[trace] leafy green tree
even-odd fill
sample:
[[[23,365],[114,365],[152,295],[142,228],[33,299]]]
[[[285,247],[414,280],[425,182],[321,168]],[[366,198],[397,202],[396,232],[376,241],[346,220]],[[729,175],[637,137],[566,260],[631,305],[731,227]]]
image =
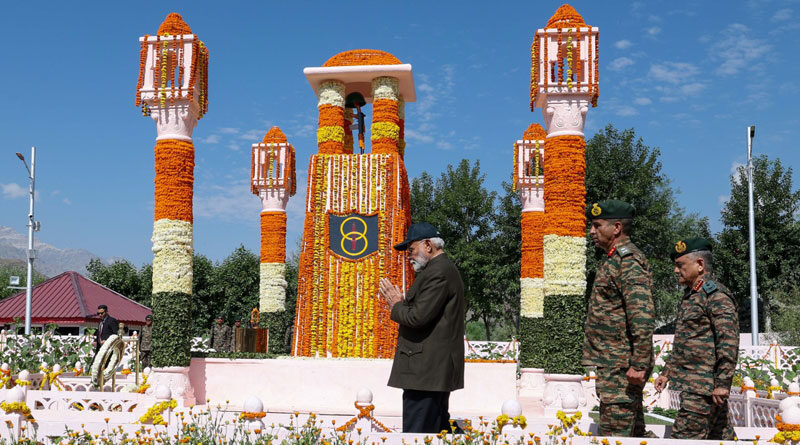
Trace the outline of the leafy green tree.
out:
[[[633,204],[636,209],[631,238],[647,257],[653,273],[653,294],[656,311],[657,326],[669,329],[674,321],[677,305],[680,300],[681,292],[673,273],[673,265],[669,255],[670,250],[677,240],[689,236],[710,236],[707,219],[699,217],[695,214],[687,214],[678,205],[670,181],[662,171],[659,148],[646,146],[641,137],[637,138],[634,129],[619,130],[610,124],[587,141],[586,154],[586,204],[608,199],[619,199]],[[587,294],[590,290],[596,268],[603,254],[595,248],[589,236],[587,223]]]
[[[193,319],[193,330],[195,335],[200,336],[204,334],[208,334],[213,323],[216,318],[221,312],[224,303],[223,295],[214,284],[215,275],[215,269],[214,265],[205,255],[195,254],[193,257],[193,309],[192,313]]]
[[[259,305],[259,267],[260,257],[241,245],[215,268],[213,290],[219,297],[222,304],[221,311],[224,318],[230,322],[238,319],[245,323],[249,320],[250,311]]]
[[[477,160],[473,166],[464,158],[455,168],[450,164],[435,182],[429,174],[425,173],[411,181],[410,197],[413,222],[427,221],[437,227],[445,241],[445,250],[457,265],[465,285],[468,320],[483,320],[487,338],[491,338],[492,321],[496,318],[498,312],[490,298],[484,273],[491,262],[487,250],[492,238],[492,214],[496,193],[488,191],[484,186],[485,174],[480,171],[480,165]]]
[[[503,195],[498,198],[497,204],[491,216],[493,232],[491,242],[486,245],[488,256],[492,259],[484,265],[485,287],[485,297],[482,304],[487,308],[483,313],[496,320],[503,320],[512,334],[519,329],[520,299],[521,226],[521,213],[522,209],[519,192],[513,191],[510,184],[503,182]],[[484,323],[491,319],[487,317]],[[508,335],[501,339],[508,339]]]
[[[786,325],[791,319],[791,309],[800,306],[797,283],[800,278],[800,226],[800,191],[792,186],[792,169],[784,167],[780,159],[770,160],[765,154],[753,159],[754,209],[756,248],[756,271],[759,296],[759,324],[763,331],[771,331],[773,317],[780,316],[780,324],[783,329],[800,330],[800,323]],[[743,331],[750,329],[750,293],[749,250],[748,193],[746,167],[740,167],[731,178],[731,194],[721,213],[723,229],[719,234],[714,254],[718,276],[730,289],[739,302],[741,327]],[[783,315],[784,309],[790,310]]]
[[[151,277],[152,273],[150,269],[149,279],[133,265],[128,261],[124,259],[115,261],[109,266],[98,259],[91,259],[86,267],[90,279],[143,305],[151,307],[152,279]]]
[[[20,287],[26,286],[27,272],[27,264],[23,261],[4,261],[0,266],[0,300],[22,291],[21,289],[12,289],[8,288],[11,276],[18,276],[20,279]],[[34,268],[33,273],[33,285],[35,286],[45,281],[48,277],[38,272]]]

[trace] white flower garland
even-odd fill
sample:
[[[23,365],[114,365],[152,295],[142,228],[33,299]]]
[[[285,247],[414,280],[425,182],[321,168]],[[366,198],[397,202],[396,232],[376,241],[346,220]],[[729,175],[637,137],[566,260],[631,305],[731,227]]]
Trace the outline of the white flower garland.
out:
[[[520,282],[521,288],[521,300],[520,315],[524,317],[533,318],[539,318],[543,317],[544,278],[521,278]]]
[[[344,108],[345,104],[345,96],[344,98],[345,89],[344,84],[339,81],[326,81],[321,84],[318,91],[319,100],[318,102],[318,106],[325,105],[331,105]]]
[[[585,238],[553,235],[545,235],[543,241],[544,295],[583,295],[586,287],[585,274]]]
[[[259,295],[259,308],[261,312],[280,312],[284,311],[286,289],[287,283],[285,279],[285,263],[260,263],[260,270]]]
[[[166,292],[180,292],[188,294],[192,294],[193,232],[193,224],[186,221],[166,219],[155,221],[152,239],[154,256],[153,265],[153,293]]]
[[[109,338],[105,340],[95,357],[91,367],[91,383],[98,386],[102,363],[106,362],[106,367],[102,369],[104,380],[108,381],[115,372],[118,365],[122,361],[125,345],[121,338],[117,334],[112,334]],[[110,358],[106,361],[105,357],[110,354]]]
[[[388,99],[398,101],[399,91],[399,83],[398,79],[391,77],[377,77],[372,80],[373,100],[382,99]]]

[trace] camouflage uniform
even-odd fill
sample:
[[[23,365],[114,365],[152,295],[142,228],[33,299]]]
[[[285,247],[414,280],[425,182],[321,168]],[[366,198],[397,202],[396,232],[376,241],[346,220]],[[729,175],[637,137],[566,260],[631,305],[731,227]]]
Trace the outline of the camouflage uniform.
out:
[[[218,352],[230,352],[234,349],[231,347],[232,339],[232,331],[231,327],[223,323],[222,326],[216,323],[212,326],[211,339],[211,347]]]
[[[645,382],[649,377],[653,364],[652,336],[654,329],[654,306],[651,294],[651,274],[647,260],[644,255],[627,237],[622,237],[598,268],[592,289],[587,314],[582,364],[599,368],[596,387],[600,402],[599,436],[642,437],[646,435],[642,405],[644,385],[631,385],[627,380],[626,373],[629,367],[645,371]]]
[[[141,329],[141,334],[139,338],[140,360],[142,369],[150,366],[151,357],[152,351],[152,325],[143,325]]]
[[[730,388],[738,358],[739,333],[737,304],[728,289],[713,279],[709,274],[704,274],[693,288],[687,288],[680,306],[676,326],[674,346],[662,374],[669,379],[671,389],[682,391],[681,398],[681,408],[672,431],[672,438],[687,439],[733,440],[735,433],[728,419],[728,403],[718,406],[713,403],[711,395],[714,388]]]

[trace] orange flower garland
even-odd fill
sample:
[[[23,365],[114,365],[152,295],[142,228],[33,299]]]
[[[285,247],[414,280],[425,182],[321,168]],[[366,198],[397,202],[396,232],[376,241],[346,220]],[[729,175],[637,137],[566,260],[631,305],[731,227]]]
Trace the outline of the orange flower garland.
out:
[[[409,220],[408,200],[409,192],[405,169],[401,158],[396,154],[381,154],[357,155],[316,155],[311,158],[306,218],[298,281],[297,313],[295,320],[294,354],[308,356],[331,354],[336,357],[392,357],[396,344],[397,325],[390,321],[388,308],[378,295],[378,281],[383,277],[389,277],[394,283],[401,284],[405,266],[402,254],[393,250],[392,245],[403,239]],[[378,251],[358,260],[350,260],[336,256],[329,249],[330,238],[328,221],[329,213],[342,214],[358,213],[365,215],[378,215],[378,226],[388,228],[378,234]],[[410,285],[411,275],[410,270],[405,270],[406,285]]]
[[[587,26],[581,15],[569,4],[565,4],[560,7],[548,21],[545,29],[560,28],[564,28],[585,27]]]
[[[546,172],[544,190],[545,208],[548,216],[545,234],[553,234],[563,236],[581,237],[585,236],[585,186],[584,182],[585,170],[585,141],[583,137],[577,136],[557,136],[546,140],[545,145],[546,154],[544,161]]]
[[[285,263],[286,241],[286,212],[263,212],[260,214],[261,228],[261,236],[260,263]]]
[[[521,216],[522,241],[521,256],[521,278],[543,278],[543,238],[547,221],[546,212],[532,211],[530,212],[523,212]]]
[[[141,43],[140,56],[140,69],[137,85],[136,106],[143,106],[143,114],[148,115],[147,104],[142,104],[141,93],[145,76],[148,46],[155,52],[154,81],[152,87],[158,90],[159,103],[162,107],[166,105],[167,93],[166,89],[169,84],[169,102],[173,105],[175,98],[193,98],[196,85],[199,81],[199,114],[198,119],[205,115],[208,109],[208,71],[209,51],[177,13],[170,13],[161,24],[156,35],[156,40],[152,45],[149,41],[151,36],[145,35]],[[191,54],[192,58],[189,79],[188,90],[183,90],[184,78],[184,53],[183,49],[184,35],[193,35]],[[177,80],[175,74],[176,68],[178,73]]]
[[[374,98],[373,103],[373,122],[371,128],[372,153],[396,153],[398,150],[398,141],[400,140],[399,113],[399,100],[398,83],[397,79],[388,77],[380,77],[372,80],[372,86]]]
[[[158,140],[155,147],[155,205],[154,220],[167,219],[193,222],[192,208],[193,188],[194,149],[192,142],[179,140]]]
[[[344,66],[367,65],[386,65],[401,64],[402,62],[390,53],[378,50],[368,49],[356,49],[336,54],[323,64],[323,67]]]

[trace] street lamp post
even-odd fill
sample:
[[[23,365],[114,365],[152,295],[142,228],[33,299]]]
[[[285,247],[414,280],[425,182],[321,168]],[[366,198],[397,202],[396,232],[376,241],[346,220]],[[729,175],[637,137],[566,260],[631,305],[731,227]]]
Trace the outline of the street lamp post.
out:
[[[755,133],[755,126],[750,126],[747,128],[748,160],[747,168],[748,176],[748,199],[749,237],[750,282],[751,304],[751,311],[752,345],[757,347],[759,334],[758,321],[758,297],[756,275],[755,231],[753,193],[753,175],[754,169],[752,161],[752,143]]]
[[[32,296],[33,264],[36,254],[34,247],[34,231],[38,231],[40,227],[39,222],[34,220],[34,203],[35,181],[35,147],[31,147],[31,163],[29,168],[24,156],[17,151],[16,155],[24,164],[29,174],[30,185],[29,190],[30,198],[29,196],[28,232],[27,267],[26,297],[25,314],[25,335],[31,334],[31,316]]]

